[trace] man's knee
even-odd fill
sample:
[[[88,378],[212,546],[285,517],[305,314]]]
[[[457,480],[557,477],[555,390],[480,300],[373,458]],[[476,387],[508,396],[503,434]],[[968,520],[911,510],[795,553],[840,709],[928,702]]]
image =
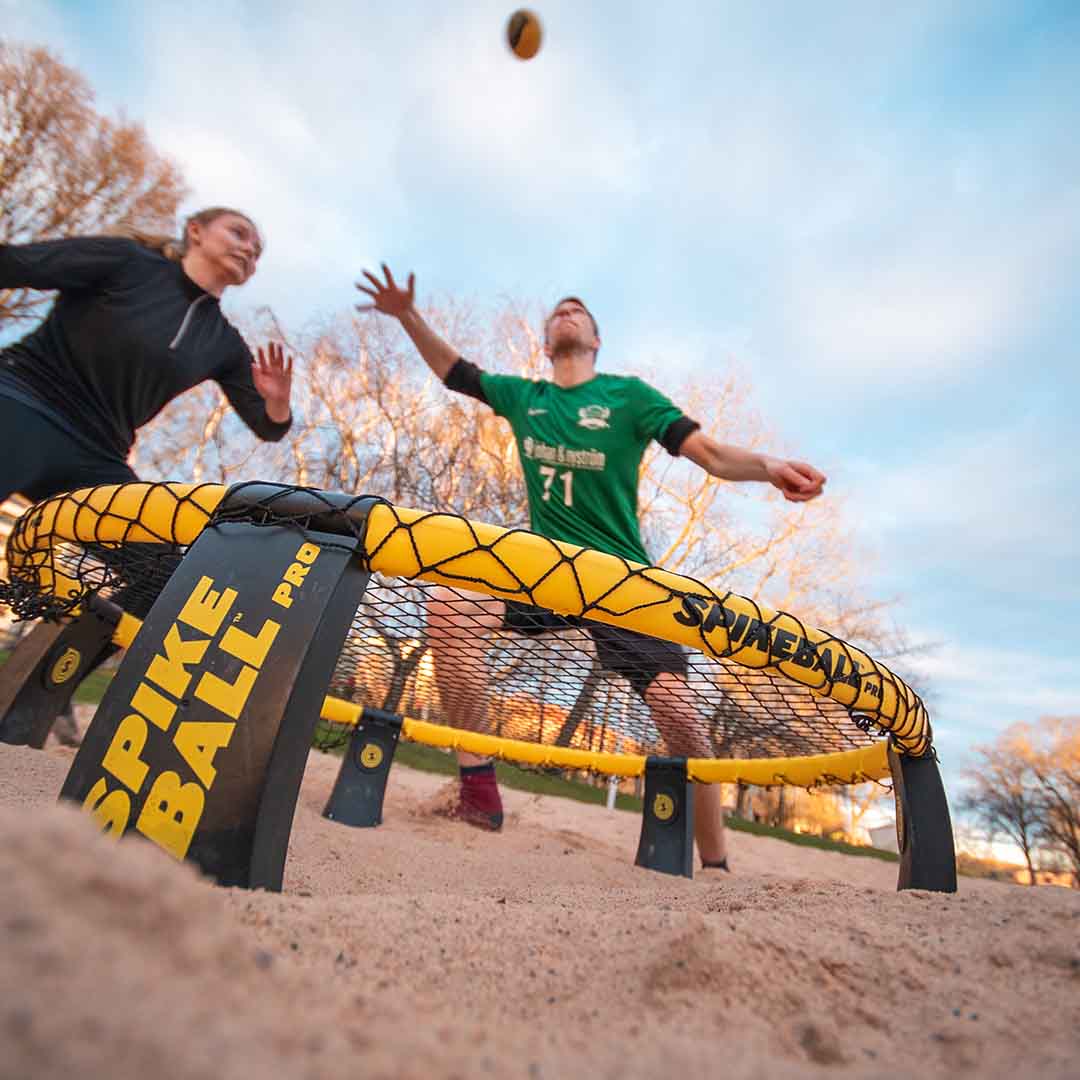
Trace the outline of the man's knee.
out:
[[[664,709],[695,714],[694,694],[686,680],[682,675],[666,671],[659,671],[652,675],[644,687],[642,697],[651,709]]]
[[[695,694],[683,676],[670,672],[660,672],[652,678],[642,695],[665,742],[670,753],[686,756],[711,756],[711,748],[695,699]]]

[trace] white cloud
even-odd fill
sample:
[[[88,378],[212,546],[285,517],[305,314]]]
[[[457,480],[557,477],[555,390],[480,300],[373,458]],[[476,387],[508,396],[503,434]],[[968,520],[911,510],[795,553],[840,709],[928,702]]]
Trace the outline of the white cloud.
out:
[[[928,203],[912,207],[910,221],[891,225],[871,250],[845,250],[834,246],[828,253],[806,252],[790,266],[783,305],[790,339],[804,343],[803,362],[821,376],[845,380],[864,391],[869,384],[909,390],[921,383],[939,384],[984,366],[1038,324],[1045,307],[1072,287],[1067,272],[1080,240],[1080,196],[1066,191],[1056,202],[989,222],[997,210],[986,201],[956,200],[943,207]]]
[[[271,304],[292,322],[303,321],[313,309],[340,310],[353,301],[351,283],[363,266],[423,243],[426,254],[468,214],[510,240],[526,221],[532,243],[550,242],[550,226],[574,228],[599,217],[605,200],[630,198],[640,187],[644,159],[626,102],[582,56],[583,43],[550,50],[531,65],[511,59],[500,36],[506,12],[494,3],[441,12],[424,4],[383,10],[342,3],[317,6],[275,5],[257,22],[246,4],[215,7],[212,29],[193,33],[191,8],[131,7],[131,33],[145,83],[137,111],[158,146],[178,159],[194,190],[185,210],[217,202],[242,206],[259,220],[267,234],[267,256],[244,296],[245,305]],[[493,244],[477,234],[458,258],[474,259]]]
[[[946,695],[954,709],[962,708],[965,713],[979,717],[979,725],[989,732],[988,738],[1010,724],[1022,720],[1033,720],[1043,715],[1074,713],[1080,708],[1080,664],[1062,664],[1061,658],[1008,639],[1007,623],[1000,643],[995,645],[969,641],[945,642],[918,662],[937,694]]]
[[[1080,462],[1069,448],[1071,438],[1062,421],[1035,416],[1018,418],[1011,427],[980,430],[967,421],[967,428],[924,444],[920,453],[892,466],[870,459],[849,461],[835,479],[850,492],[852,510],[858,512],[860,524],[887,549],[891,558],[914,574],[929,570],[948,571],[954,584],[977,581],[1001,595],[1028,589],[1049,599],[1076,597],[1080,579],[1080,512],[1071,494],[1080,486]]]

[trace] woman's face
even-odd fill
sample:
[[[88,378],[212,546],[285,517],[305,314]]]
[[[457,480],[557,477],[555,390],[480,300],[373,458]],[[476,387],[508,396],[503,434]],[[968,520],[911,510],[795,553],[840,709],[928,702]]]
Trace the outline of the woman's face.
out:
[[[214,266],[224,280],[233,285],[243,285],[254,273],[262,248],[261,239],[253,223],[239,214],[225,213],[206,223],[192,222],[189,228],[189,247],[198,249],[201,257]]]

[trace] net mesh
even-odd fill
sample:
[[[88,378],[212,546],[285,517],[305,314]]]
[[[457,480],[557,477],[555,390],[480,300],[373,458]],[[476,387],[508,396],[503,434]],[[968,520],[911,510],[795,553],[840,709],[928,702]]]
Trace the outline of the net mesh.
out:
[[[239,485],[228,493],[221,486],[137,484],[81,491],[34,506],[21,517],[8,543],[10,579],[0,584],[0,599],[21,618],[63,618],[95,592],[142,618],[201,529],[236,521],[359,537],[372,578],[339,656],[329,690],[332,696],[447,726],[541,744],[624,754],[664,753],[717,758],[776,758],[840,752],[867,746],[887,731],[905,753],[928,753],[931,733],[922,701],[898,678],[859,650],[792,617],[689,579],[542,538],[529,532],[479,525],[455,515],[405,510],[379,500],[267,484]],[[323,722],[317,736],[324,749],[344,743],[352,728]],[[506,615],[505,601],[533,606],[524,616]]]
[[[468,729],[513,739],[597,751],[634,754],[681,753],[702,757],[784,757],[844,751],[872,743],[875,728],[843,706],[775,674],[747,669],[728,660],[688,651],[685,684],[679,699],[680,712],[694,716],[691,731],[683,733],[686,745],[660,731],[653,711],[625,674],[605,667],[592,638],[584,626],[569,626],[536,635],[524,635],[478,612],[475,594],[379,576],[374,577],[358,610],[335,671],[329,693],[346,700],[452,726],[464,726],[448,715],[446,705],[463,693],[475,694],[468,710]],[[468,648],[432,644],[430,611],[435,602],[448,608]],[[328,725],[321,734],[322,746],[333,747],[347,737],[347,729]]]

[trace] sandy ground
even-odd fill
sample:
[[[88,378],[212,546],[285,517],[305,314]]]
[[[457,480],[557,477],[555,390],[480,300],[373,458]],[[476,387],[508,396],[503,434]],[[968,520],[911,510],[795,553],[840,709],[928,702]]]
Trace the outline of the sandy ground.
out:
[[[41,752],[0,745],[0,1078],[459,1077],[582,1077],[995,1076],[1076,1077],[1080,1067],[1080,893],[963,879],[956,896],[895,891],[896,864],[813,850],[739,833],[730,836],[734,874],[699,871],[693,882],[633,867],[639,820],[630,814],[510,791],[503,834],[485,834],[431,814],[445,779],[395,767],[382,828],[353,830],[321,818],[338,760],[313,753],[300,797],[282,894],[220,889],[139,840],[110,843],[77,811],[54,803],[74,751],[52,746]]]

